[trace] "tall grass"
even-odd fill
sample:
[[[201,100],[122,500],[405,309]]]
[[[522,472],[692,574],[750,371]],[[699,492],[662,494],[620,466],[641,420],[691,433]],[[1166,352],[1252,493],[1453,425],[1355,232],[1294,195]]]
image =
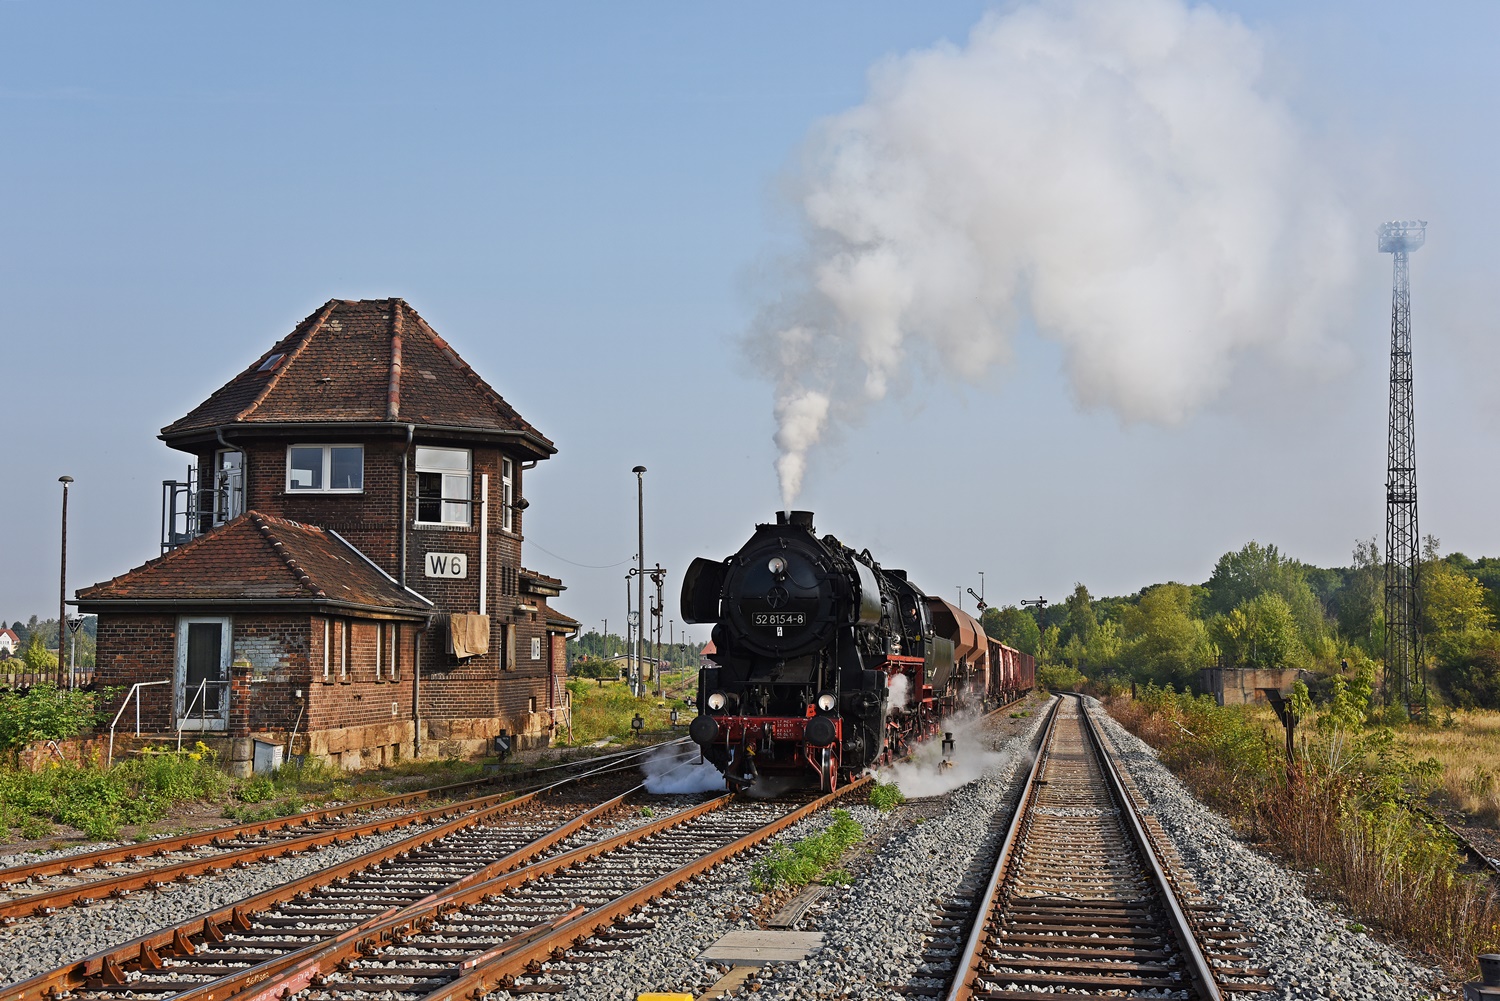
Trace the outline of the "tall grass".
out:
[[[1500,896],[1486,877],[1460,874],[1460,856],[1450,836],[1407,806],[1408,797],[1421,798],[1439,782],[1440,762],[1415,757],[1390,728],[1370,725],[1363,703],[1368,691],[1337,686],[1330,702],[1315,712],[1301,692],[1304,721],[1292,762],[1287,762],[1278,732],[1273,737],[1255,711],[1242,707],[1220,707],[1211,699],[1148,687],[1138,700],[1110,699],[1109,712],[1158,751],[1161,759],[1202,799],[1225,813],[1278,853],[1312,873],[1320,888],[1342,897],[1363,921],[1403,937],[1456,970],[1472,967],[1476,954],[1500,948]]]
[[[688,704],[683,699],[668,697],[659,698],[649,694],[636,699],[626,683],[608,682],[601,687],[591,683],[578,685],[572,689],[573,744],[584,744],[610,738],[623,741],[632,738],[631,722],[638,712],[642,717],[645,732],[659,733],[671,729],[670,712],[673,707],[679,708],[680,718],[679,726],[683,734],[690,715]]]
[[[180,754],[156,754],[130,759],[110,767],[64,765],[39,771],[0,770],[0,828],[19,827],[24,837],[44,837],[53,822],[72,826],[94,840],[114,838],[124,824],[146,823],[161,819],[176,804],[222,796],[230,781],[212,762],[211,756],[196,752]]]

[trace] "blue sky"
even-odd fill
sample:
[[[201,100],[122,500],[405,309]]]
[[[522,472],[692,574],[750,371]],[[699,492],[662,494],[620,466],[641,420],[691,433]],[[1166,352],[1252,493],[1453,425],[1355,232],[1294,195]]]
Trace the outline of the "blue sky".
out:
[[[725,555],[778,506],[771,388],[740,352],[770,252],[794,239],[784,180],[814,125],[865,100],[867,71],[882,58],[963,40],[990,5],[866,3],[719,5],[85,4],[0,0],[0,336],[5,364],[6,477],[0,493],[0,619],[56,614],[58,475],[73,474],[69,588],[109,578],[156,554],[160,480],[181,476],[186,462],[154,437],[327,298],[403,296],[561,450],[528,481],[528,564],[571,585],[561,605],[589,625],[623,621],[623,565],[634,549],[634,464],[647,465],[647,555],[678,574],[694,554]],[[1348,363],[1311,379],[1247,360],[1222,396],[1174,429],[1135,424],[1075,405],[1057,344],[1022,327],[1012,362],[975,387],[924,376],[822,448],[801,499],[820,524],[950,598],[985,570],[990,598],[1060,597],[1078,580],[1098,594],[1128,593],[1157,580],[1203,581],[1220,553],[1255,538],[1322,565],[1345,562],[1356,538],[1382,534],[1390,260],[1375,253],[1370,235],[1344,340]],[[1221,3],[1261,36],[1276,85],[1304,129],[1331,149],[1365,231],[1394,216],[1429,219],[1430,244],[1413,259],[1421,524],[1449,549],[1500,555],[1492,499],[1499,487],[1500,400],[1493,304],[1497,77],[1491,50],[1500,10],[1492,5],[1303,4]]]

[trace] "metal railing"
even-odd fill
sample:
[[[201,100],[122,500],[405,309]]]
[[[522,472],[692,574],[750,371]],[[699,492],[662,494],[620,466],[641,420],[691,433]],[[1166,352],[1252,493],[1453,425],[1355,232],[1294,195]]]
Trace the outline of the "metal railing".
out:
[[[109,729],[109,737],[107,761],[107,766],[112,765],[112,760],[115,732],[118,722],[133,698],[136,705],[135,735],[139,737],[141,722],[140,718],[141,702],[138,691],[142,688],[158,685],[169,685],[173,682],[169,679],[157,681],[147,682],[138,682],[133,685],[111,723]]]
[[[177,737],[177,751],[181,751],[182,737],[184,729],[184,722],[191,720],[194,707],[201,704],[198,730],[201,734],[208,731],[207,720],[208,712],[206,691],[209,685],[228,687],[229,682],[213,681],[203,678],[194,695],[183,712],[178,715],[176,723]],[[224,714],[227,707],[224,704],[223,697],[226,693],[220,692],[220,705],[213,710],[216,718]]]

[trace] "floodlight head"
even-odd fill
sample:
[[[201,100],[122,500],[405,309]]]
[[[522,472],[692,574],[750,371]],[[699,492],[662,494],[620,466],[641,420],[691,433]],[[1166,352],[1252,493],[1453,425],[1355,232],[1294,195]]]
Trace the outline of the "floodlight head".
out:
[[[1414,220],[1410,221],[1393,221],[1382,225],[1378,230],[1378,250],[1382,253],[1410,252],[1418,249],[1425,243],[1425,221]]]

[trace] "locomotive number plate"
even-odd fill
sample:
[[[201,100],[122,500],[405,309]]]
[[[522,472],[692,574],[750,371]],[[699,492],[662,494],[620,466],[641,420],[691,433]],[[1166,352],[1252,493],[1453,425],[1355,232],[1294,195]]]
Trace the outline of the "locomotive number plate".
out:
[[[803,721],[795,719],[773,719],[771,723],[772,737],[778,740],[797,740],[802,738]]]
[[[789,626],[801,626],[806,624],[806,613],[800,612],[783,613],[769,612],[761,612],[752,614],[752,625],[762,627]]]

